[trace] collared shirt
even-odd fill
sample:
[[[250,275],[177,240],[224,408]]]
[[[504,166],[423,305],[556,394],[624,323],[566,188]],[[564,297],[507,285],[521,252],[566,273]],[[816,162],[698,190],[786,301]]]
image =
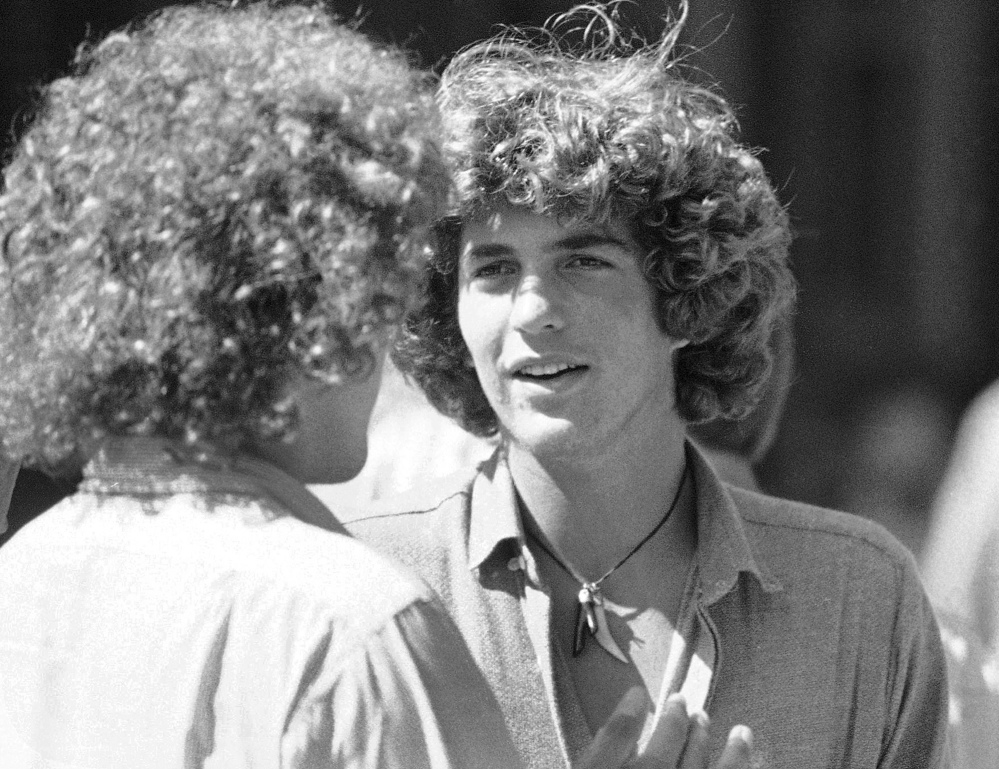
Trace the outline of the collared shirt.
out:
[[[941,766],[944,762],[947,706],[945,665],[936,624],[916,574],[912,556],[881,527],[856,517],[724,486],[696,449],[688,450],[696,488],[697,545],[693,616],[672,640],[663,694],[682,689],[692,707],[702,705],[711,717],[715,757],[731,727],[742,722],[753,730],[760,765],[769,769],[820,769],[836,767],[898,769]],[[349,531],[413,567],[441,596],[494,690],[525,764],[538,769],[569,765],[591,736],[583,719],[564,668],[551,642],[549,594],[525,545],[512,478],[499,453],[473,475],[445,481],[342,518]]]
[[[272,466],[248,460],[190,460],[174,445],[130,438],[111,447],[90,464],[80,491],[23,528],[0,551],[0,762],[4,769],[69,766],[108,769],[215,767],[222,769],[297,767],[511,767],[518,762],[497,705],[453,625],[425,585],[366,546],[342,534],[327,510],[302,486]]]

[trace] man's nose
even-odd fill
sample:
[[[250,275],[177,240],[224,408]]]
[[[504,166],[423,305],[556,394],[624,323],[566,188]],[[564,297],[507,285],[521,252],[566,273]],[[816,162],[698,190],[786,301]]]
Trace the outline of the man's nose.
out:
[[[557,286],[551,281],[535,276],[528,276],[521,283],[514,297],[514,303],[511,315],[511,323],[514,328],[525,333],[532,334],[562,330],[566,322],[564,301]]]

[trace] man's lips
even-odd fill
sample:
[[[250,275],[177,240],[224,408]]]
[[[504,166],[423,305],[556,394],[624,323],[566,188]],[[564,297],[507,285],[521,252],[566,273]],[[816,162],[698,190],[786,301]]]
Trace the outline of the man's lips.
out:
[[[585,365],[562,362],[547,362],[543,363],[530,363],[520,365],[513,369],[512,377],[529,381],[549,381],[558,379],[568,374],[581,373],[589,368]]]

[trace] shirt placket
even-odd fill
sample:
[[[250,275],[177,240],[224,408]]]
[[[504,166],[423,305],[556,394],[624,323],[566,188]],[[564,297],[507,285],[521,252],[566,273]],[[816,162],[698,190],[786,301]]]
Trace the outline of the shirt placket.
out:
[[[522,584],[520,605],[527,631],[533,646],[547,696],[551,717],[556,726],[559,744],[566,767],[571,765],[569,746],[566,739],[566,722],[562,711],[559,706],[555,681],[551,629],[551,599],[550,592],[540,579],[536,563],[529,549],[519,542],[520,554],[516,559]]]
[[[688,581],[678,623],[672,634],[669,651],[660,688],[652,723],[645,733],[641,749],[655,732],[659,721],[665,710],[665,703],[669,696],[678,691],[684,696],[688,713],[707,709],[720,658],[717,632],[705,607],[701,603],[698,577],[696,567],[688,577]]]

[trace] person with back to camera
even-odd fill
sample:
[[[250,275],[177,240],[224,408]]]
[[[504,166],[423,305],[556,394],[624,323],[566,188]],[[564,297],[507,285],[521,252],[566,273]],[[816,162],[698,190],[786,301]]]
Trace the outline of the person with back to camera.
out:
[[[726,742],[752,740],[758,765],[778,769],[937,767],[944,762],[947,698],[939,634],[909,553],[881,527],[855,517],[724,485],[687,436],[687,424],[739,414],[752,407],[771,367],[769,337],[793,306],[795,287],[788,267],[789,221],[756,155],[737,141],[732,110],[720,96],[683,78],[674,48],[687,6],[656,45],[630,45],[609,7],[581,7],[562,18],[589,28],[588,46],[571,48],[553,23],[540,34],[507,31],[456,54],[442,75],[439,98],[445,125],[445,154],[456,181],[456,199],[429,277],[429,302],[409,319],[397,360],[440,410],[480,436],[500,432],[499,452],[470,473],[379,504],[344,522],[353,533],[413,566],[443,598],[491,685],[526,766],[571,766],[628,691],[641,691],[643,730],[635,750],[647,751],[663,718],[685,707],[694,719],[688,746],[717,758]]]
[[[401,56],[334,22],[320,6],[172,7],[79,53],[75,75],[54,81],[6,171],[0,206],[0,433],[7,456],[58,472],[86,463],[79,491],[23,528],[0,552],[0,766],[19,767],[517,767],[517,758],[496,703],[452,623],[426,585],[347,535],[301,482],[346,480],[364,464],[366,428],[390,327],[416,298],[428,224],[442,213],[450,182],[441,161],[432,85]]]

